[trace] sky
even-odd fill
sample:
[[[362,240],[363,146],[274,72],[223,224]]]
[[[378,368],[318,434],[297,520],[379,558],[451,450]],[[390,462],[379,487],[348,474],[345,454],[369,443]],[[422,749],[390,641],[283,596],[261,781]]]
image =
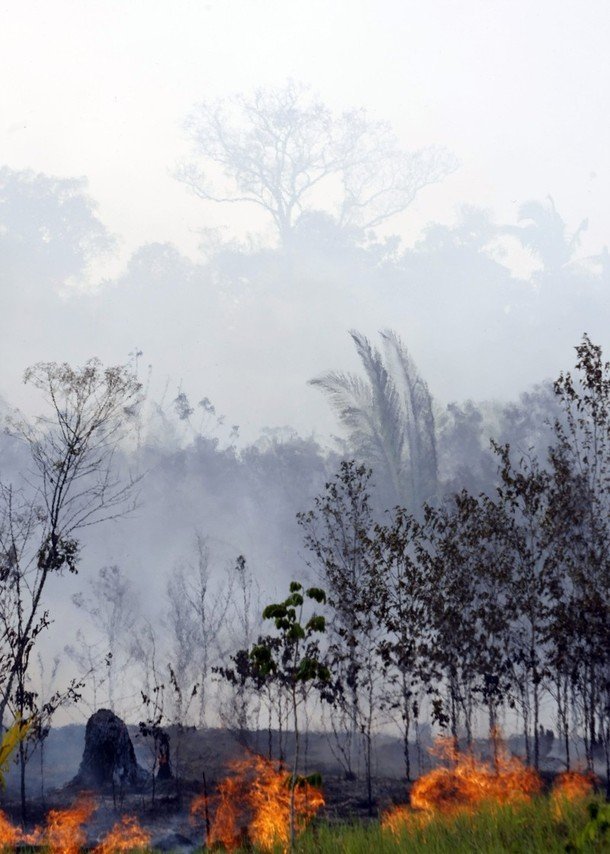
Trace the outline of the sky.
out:
[[[500,216],[510,217],[524,198],[552,194],[561,209],[571,211],[575,224],[589,215],[591,245],[605,238],[605,192],[610,180],[606,84],[610,77],[610,7],[602,0],[575,3],[568,0],[465,0],[310,2],[255,0],[71,2],[1,2],[0,61],[3,67],[0,120],[1,161],[14,168],[30,168],[63,176],[86,175],[105,224],[123,240],[126,249],[151,240],[170,240],[186,251],[195,248],[198,229],[212,220],[229,227],[233,213],[202,205],[171,177],[175,164],[189,150],[182,123],[196,102],[262,86],[280,85],[289,77],[308,83],[335,109],[364,105],[376,117],[391,122],[407,147],[439,143],[454,152],[462,164],[458,173],[420,198],[406,218],[405,228],[414,230],[429,218],[451,217],[455,204],[468,201],[493,208]],[[247,230],[250,210],[238,213],[236,227]]]
[[[289,78],[306,83],[334,110],[365,106],[372,118],[390,122],[406,148],[442,145],[457,156],[460,169],[440,183],[425,190],[391,228],[412,244],[428,221],[453,222],[459,204],[486,206],[503,222],[516,222],[518,206],[529,198],[542,199],[551,194],[573,230],[587,216],[590,225],[582,240],[581,254],[598,252],[608,239],[606,187],[610,186],[610,123],[607,116],[607,83],[610,77],[610,6],[602,0],[575,3],[568,0],[470,0],[294,2],[290,0],[128,0],[32,2],[0,2],[0,62],[3,84],[0,94],[0,163],[14,169],[30,169],[63,177],[84,176],[104,224],[117,238],[117,250],[91,270],[84,287],[94,287],[107,277],[119,277],[136,247],[155,241],[171,242],[183,253],[195,257],[203,229],[218,228],[227,237],[268,230],[268,224],[248,206],[223,207],[199,200],[174,178],[175,168],[190,150],[183,122],[196,103],[262,87],[280,86]],[[255,414],[256,425],[282,422],[280,397]],[[331,352],[323,351],[327,368],[340,367],[350,345],[346,339],[330,365]],[[324,407],[321,401],[313,419],[302,419],[297,426],[311,428]],[[323,367],[313,363],[302,368],[303,380]],[[166,365],[181,380],[184,365]],[[513,264],[527,267],[528,259],[515,256]],[[2,392],[11,393],[16,383],[6,381]],[[434,368],[434,356],[422,354],[423,360]],[[476,382],[463,390],[476,397]],[[233,418],[245,422],[249,416],[238,411]],[[126,357],[122,341],[115,360]],[[285,416],[299,419],[294,405]],[[107,345],[103,355],[114,358]]]

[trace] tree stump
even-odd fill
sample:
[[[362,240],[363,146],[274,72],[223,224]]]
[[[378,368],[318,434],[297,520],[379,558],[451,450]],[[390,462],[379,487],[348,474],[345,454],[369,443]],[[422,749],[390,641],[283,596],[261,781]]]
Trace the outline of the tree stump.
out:
[[[93,714],[87,722],[85,734],[85,747],[77,776],[71,781],[70,786],[85,789],[113,789],[138,788],[145,784],[149,775],[137,762],[132,742],[125,723],[109,709],[100,709]]]

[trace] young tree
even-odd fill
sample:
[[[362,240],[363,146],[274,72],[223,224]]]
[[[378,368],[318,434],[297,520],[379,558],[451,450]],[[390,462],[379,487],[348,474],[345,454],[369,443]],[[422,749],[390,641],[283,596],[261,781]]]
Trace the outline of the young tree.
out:
[[[372,544],[373,524],[369,493],[371,470],[352,461],[344,461],[332,481],[326,484],[325,491],[314,500],[314,508],[297,516],[305,534],[305,544],[314,556],[320,580],[327,592],[331,615],[329,622],[329,658],[333,675],[333,700],[340,727],[334,727],[334,744],[348,776],[354,776],[354,752],[358,745],[362,748],[370,809],[372,809],[372,727],[378,712],[377,691],[380,674],[377,654],[378,624],[375,615],[376,590],[374,553]]]
[[[206,537],[197,533],[194,543],[195,560],[184,561],[176,566],[168,579],[167,590],[169,608],[166,620],[172,642],[171,656],[183,698],[188,695],[188,686],[196,682],[199,687],[199,726],[204,727],[206,723],[209,682],[213,667],[221,656],[223,628],[231,601],[235,579],[230,570],[220,582],[213,577],[209,544]]]
[[[294,849],[295,833],[295,790],[298,782],[300,750],[299,705],[306,703],[308,688],[314,685],[323,686],[330,681],[330,672],[322,657],[316,635],[325,631],[326,627],[325,617],[314,612],[304,621],[304,608],[306,598],[321,605],[326,602],[325,592],[318,588],[304,589],[300,583],[292,581],[290,585],[290,595],[282,602],[268,605],[263,612],[263,619],[274,620],[278,639],[261,638],[249,651],[249,657],[255,670],[264,678],[270,678],[286,687],[290,695],[295,744],[291,785],[290,814],[290,849]]]
[[[232,683],[235,689],[228,704],[222,712],[223,723],[238,734],[239,741],[248,745],[251,731],[258,737],[258,723],[261,707],[261,698],[266,701],[268,716],[268,755],[271,760],[273,753],[272,722],[274,700],[267,692],[265,683],[257,679],[251,680],[248,675],[249,669],[244,660],[239,661],[234,655],[230,657],[234,664]],[[244,557],[239,555],[233,571],[233,594],[230,598],[227,619],[227,647],[235,651],[249,649],[262,631],[262,609],[259,586]],[[220,673],[227,679],[228,668],[217,668],[216,672]],[[282,728],[282,715],[280,710],[278,721],[281,734]],[[280,740],[280,755],[282,752],[282,745]]]
[[[517,464],[511,459],[510,447],[492,443],[499,460],[500,484],[498,488],[498,507],[500,522],[500,536],[507,550],[508,565],[506,610],[510,618],[508,649],[516,698],[522,713],[527,762],[532,758],[534,767],[539,769],[540,751],[540,708],[543,690],[549,675],[548,667],[550,618],[550,609],[560,591],[560,584],[552,558],[554,530],[557,526],[551,499],[551,472],[541,467],[535,458],[522,457]]]
[[[564,525],[560,543],[564,568],[573,592],[573,601],[585,622],[579,626],[578,648],[580,653],[576,672],[584,703],[587,734],[591,750],[598,740],[603,747],[606,764],[607,796],[610,797],[610,622],[610,484],[610,363],[603,361],[601,348],[584,335],[581,344],[577,346],[576,376],[562,373],[554,385],[565,417],[555,423],[556,442],[552,455],[564,499],[568,498],[569,515],[563,513]]]
[[[433,625],[430,604],[432,597],[432,578],[426,571],[426,565],[419,558],[425,533],[421,525],[403,509],[397,508],[389,524],[376,526],[374,544],[376,567],[376,591],[374,612],[381,629],[378,647],[383,669],[385,686],[380,702],[392,713],[396,711],[402,733],[406,780],[411,780],[411,767],[409,743],[413,718],[417,724],[419,710],[419,697],[423,689],[430,690],[431,674],[428,667],[429,654],[433,641],[432,633]]]

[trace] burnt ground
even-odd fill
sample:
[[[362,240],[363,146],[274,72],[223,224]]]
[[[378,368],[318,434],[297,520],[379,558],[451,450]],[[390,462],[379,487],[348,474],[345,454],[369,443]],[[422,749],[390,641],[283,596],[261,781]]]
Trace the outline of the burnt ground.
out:
[[[203,821],[193,824],[189,816],[189,806],[194,797],[203,793],[203,777],[204,773],[212,810],[216,785],[226,776],[228,763],[246,756],[249,748],[266,755],[270,745],[275,757],[279,754],[280,738],[278,733],[252,732],[235,734],[221,728],[202,731],[171,732],[172,760],[180,779],[156,784],[154,804],[150,782],[141,791],[125,793],[122,799],[118,791],[96,792],[95,797],[98,808],[86,827],[88,844],[95,845],[123,815],[134,815],[149,833],[155,848],[190,851],[200,845],[204,836]],[[27,829],[44,824],[48,810],[70,808],[79,793],[70,783],[78,770],[84,747],[84,726],[73,725],[52,731],[45,745],[42,767],[39,753],[33,755],[27,769],[28,795]],[[301,773],[321,773],[326,805],[319,815],[320,820],[335,822],[352,818],[366,819],[369,815],[365,781],[347,779],[329,747],[325,734],[312,733],[307,737],[305,761]],[[374,815],[393,803],[407,801],[407,789],[402,779],[402,747],[398,739],[382,737],[377,739]],[[17,768],[11,768],[7,790],[1,797],[0,806],[16,824],[20,819]],[[150,747],[132,726],[130,733],[140,765],[150,770],[153,757]],[[287,761],[292,759],[292,737],[282,738]],[[389,769],[389,773],[379,774],[379,764]]]

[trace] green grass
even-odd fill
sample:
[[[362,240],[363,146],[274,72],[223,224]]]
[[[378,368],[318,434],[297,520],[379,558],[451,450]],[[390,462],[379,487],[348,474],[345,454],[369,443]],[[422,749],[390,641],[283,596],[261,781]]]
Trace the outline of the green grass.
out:
[[[542,796],[528,804],[485,808],[472,815],[437,818],[424,827],[406,830],[399,837],[380,827],[379,823],[330,826],[321,824],[308,830],[297,842],[296,851],[300,854],[391,854],[398,852],[437,854],[498,854],[503,851],[524,854],[552,854],[556,852],[565,852],[567,843],[577,839],[589,821],[589,815],[585,802],[567,805],[561,817],[554,815],[551,802]],[[598,841],[578,850],[585,852],[610,852],[610,842]]]

